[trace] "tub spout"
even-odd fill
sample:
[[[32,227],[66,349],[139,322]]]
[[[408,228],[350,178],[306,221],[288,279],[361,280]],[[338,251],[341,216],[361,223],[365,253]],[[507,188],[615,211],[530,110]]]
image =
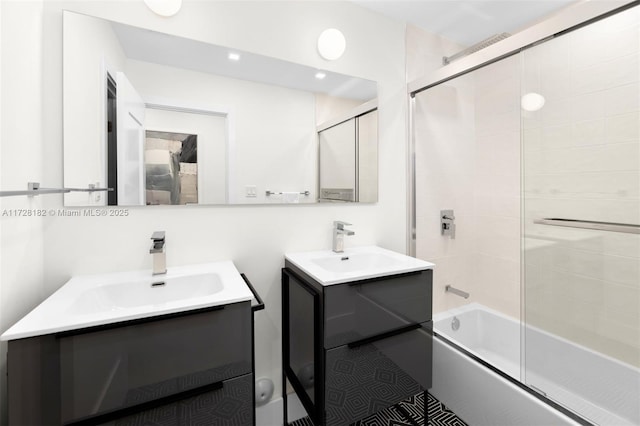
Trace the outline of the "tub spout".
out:
[[[451,285],[447,285],[445,288],[445,292],[452,293],[457,295],[466,299],[469,298],[470,294],[469,293],[453,287]]]

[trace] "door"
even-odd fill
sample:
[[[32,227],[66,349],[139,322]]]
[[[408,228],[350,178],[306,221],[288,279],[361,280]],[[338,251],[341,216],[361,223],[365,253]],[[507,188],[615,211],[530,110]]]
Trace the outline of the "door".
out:
[[[123,72],[117,72],[117,148],[118,166],[117,181],[118,205],[145,205],[144,163],[145,113],[145,105],[141,97],[127,78]]]

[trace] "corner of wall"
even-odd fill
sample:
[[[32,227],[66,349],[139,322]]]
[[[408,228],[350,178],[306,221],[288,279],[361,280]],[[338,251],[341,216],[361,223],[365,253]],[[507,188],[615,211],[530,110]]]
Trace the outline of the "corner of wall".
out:
[[[0,186],[1,190],[25,188],[28,181],[41,181],[43,162],[42,148],[44,144],[42,131],[43,39],[42,21],[43,11],[43,0],[29,2],[7,1],[0,2],[0,86],[1,90],[0,113]],[[43,276],[43,219],[32,214],[41,208],[42,202],[36,198],[14,197],[0,199],[0,333],[42,300]],[[7,424],[6,376],[6,341],[0,344],[0,423]]]

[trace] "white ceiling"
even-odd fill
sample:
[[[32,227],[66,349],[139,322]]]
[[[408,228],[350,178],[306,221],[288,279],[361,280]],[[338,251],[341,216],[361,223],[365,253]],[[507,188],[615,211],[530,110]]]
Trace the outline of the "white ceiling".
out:
[[[481,41],[495,34],[506,32],[512,34],[575,2],[577,0],[351,0],[355,3],[393,18],[411,23],[428,31],[442,36],[465,46],[469,46]]]

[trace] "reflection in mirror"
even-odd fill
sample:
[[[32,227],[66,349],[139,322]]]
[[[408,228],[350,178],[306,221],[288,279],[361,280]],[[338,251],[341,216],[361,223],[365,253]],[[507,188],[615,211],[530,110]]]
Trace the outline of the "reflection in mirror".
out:
[[[144,158],[144,163],[146,182],[146,204],[151,205],[157,205],[161,204],[170,205],[198,204],[197,179],[197,135],[168,132],[161,132],[146,130]]]
[[[377,110],[374,103],[370,102],[361,106],[357,115],[339,123],[320,126],[318,130],[320,159],[319,182],[320,187],[319,201],[366,202],[376,202],[378,197],[377,188],[377,174],[378,158],[377,143],[378,139],[377,124]]]
[[[63,19],[64,163],[64,186],[83,187],[92,184],[114,188],[107,197],[104,193],[65,193],[65,206],[107,205],[308,203],[318,201],[318,124],[345,115],[377,96],[375,82],[201,42],[65,11]],[[154,136],[191,136],[197,143],[195,162],[180,160],[186,142]]]

